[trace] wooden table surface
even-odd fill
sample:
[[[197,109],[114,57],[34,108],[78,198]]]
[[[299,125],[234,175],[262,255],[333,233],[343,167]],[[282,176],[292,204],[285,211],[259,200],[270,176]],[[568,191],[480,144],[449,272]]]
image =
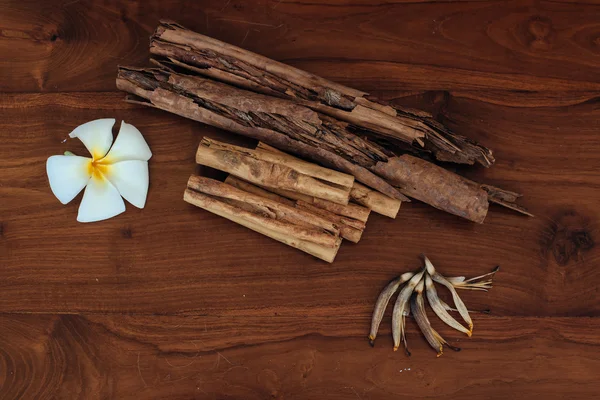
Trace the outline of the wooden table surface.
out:
[[[0,0],[0,399],[151,399],[239,399],[534,398],[591,398],[599,394],[600,347],[600,252],[596,246],[600,213],[600,5],[594,1],[343,1],[339,0],[183,1]],[[188,176],[195,170],[194,151],[202,135],[233,139],[233,135],[160,111],[126,104],[115,87],[116,65],[148,65],[148,38],[160,18],[171,18],[192,29],[366,91],[398,104],[426,109],[450,127],[493,148],[498,162],[491,168],[458,168],[465,176],[526,194],[522,201],[537,217],[529,218],[492,206],[484,225],[475,225],[417,202],[403,204],[396,221],[373,214],[359,245],[345,244],[332,266],[181,201]],[[82,122],[105,117],[122,119],[139,127],[155,154],[150,161],[151,185],[145,210],[128,205],[126,213],[101,223],[83,224],[75,222],[80,197],[63,207],[50,192],[45,170],[45,159],[66,150],[84,151],[76,140],[62,142],[70,131]],[[424,251],[445,275],[478,275],[498,264],[502,266],[490,293],[465,293],[463,299],[471,308],[492,308],[492,315],[474,315],[475,331],[471,340],[435,322],[442,334],[464,350],[437,358],[410,320],[407,328],[413,356],[392,352],[389,317],[385,317],[375,349],[366,343],[371,311],[379,291],[394,275],[419,266]]]

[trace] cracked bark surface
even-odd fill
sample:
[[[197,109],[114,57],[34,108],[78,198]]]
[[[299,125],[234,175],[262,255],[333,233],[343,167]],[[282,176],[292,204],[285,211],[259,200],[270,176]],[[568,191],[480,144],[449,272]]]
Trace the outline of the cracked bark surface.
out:
[[[128,100],[137,103],[152,106],[192,119],[253,138],[285,151],[355,176],[356,180],[390,197],[406,201],[405,194],[440,209],[481,224],[488,211],[488,199],[518,211],[524,211],[509,200],[511,196],[497,195],[501,193],[513,193],[500,190],[486,190],[480,185],[424,160],[407,154],[397,157],[379,145],[353,134],[351,125],[287,100],[255,93],[201,77],[179,73],[165,68],[150,68],[142,69],[119,67],[117,88],[139,96]]]
[[[413,151],[420,155],[432,154],[437,160],[471,165],[477,163],[487,167],[495,163],[491,150],[465,137],[452,132],[437,121],[427,112],[396,107],[375,98],[367,93],[332,82],[312,74],[189,30],[174,22],[162,21],[151,38],[150,52],[166,59],[171,63],[199,74],[253,91],[273,96],[284,97],[315,110],[364,129],[369,136],[411,145]]]
[[[284,150],[352,175],[362,183],[391,197],[405,201],[409,200],[383,179],[367,169],[386,158],[384,150],[377,146],[345,131],[341,126],[334,127],[335,121],[331,120],[323,123],[318,114],[307,108],[279,99],[265,96],[234,88],[228,85],[197,77],[187,76],[160,69],[137,69],[120,67],[117,85],[120,89],[136,95],[144,100],[130,99],[130,101],[163,109],[188,118],[247,136]]]

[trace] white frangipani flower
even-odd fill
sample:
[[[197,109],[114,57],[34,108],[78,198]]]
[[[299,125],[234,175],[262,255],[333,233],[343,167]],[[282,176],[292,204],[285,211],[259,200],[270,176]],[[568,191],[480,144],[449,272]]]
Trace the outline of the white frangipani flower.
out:
[[[149,183],[148,162],[152,154],[140,131],[132,125],[122,122],[117,138],[113,143],[112,128],[116,119],[108,118],[91,121],[77,127],[68,135],[72,138],[79,138],[91,154],[92,158],[73,155],[56,155],[49,158],[46,165],[51,190],[61,203],[68,204],[85,187],[84,195],[78,211],[77,222],[92,222],[111,218],[125,211],[125,205],[122,197],[135,206],[142,209],[145,205]]]

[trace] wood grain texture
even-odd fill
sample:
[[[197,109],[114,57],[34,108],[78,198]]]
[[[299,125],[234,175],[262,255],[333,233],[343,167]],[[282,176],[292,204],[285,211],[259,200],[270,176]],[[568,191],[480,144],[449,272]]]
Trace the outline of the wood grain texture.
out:
[[[590,398],[597,394],[600,300],[600,252],[597,247],[600,212],[600,143],[597,138],[600,127],[600,5],[590,1],[324,1],[101,1],[0,1],[0,283],[0,398],[207,398],[491,398],[565,398]],[[239,144],[249,141],[166,113],[124,103],[114,84],[117,64],[146,64],[148,37],[160,18],[170,18],[196,30],[371,93],[400,105],[427,109],[449,127],[492,148],[498,162],[490,169],[458,167],[456,171],[470,178],[525,193],[522,203],[537,216],[530,220],[493,205],[484,225],[475,225],[416,202],[403,204],[396,220],[372,214],[360,244],[345,243],[332,266],[182,202],[188,175],[197,171],[194,161],[195,148],[204,135]],[[45,172],[46,157],[69,150],[84,155],[82,143],[64,138],[77,125],[102,116],[123,119],[141,129],[153,151],[150,167],[151,185],[145,210],[128,206],[126,213],[103,223],[79,224],[75,221],[80,196],[64,207],[50,193]],[[433,324],[464,351],[437,358],[409,321],[408,339],[413,351],[412,358],[391,351],[389,309],[375,349],[368,347],[366,336],[374,300],[389,279],[418,265],[418,253],[425,252],[445,275],[476,275],[502,265],[490,293],[464,293],[464,301],[473,309],[492,308],[492,316],[474,315],[474,337],[469,340]]]
[[[3,18],[0,36],[0,51],[7,55],[0,64],[0,75],[14,77],[0,83],[0,91],[73,91],[114,90],[115,65],[139,65],[147,62],[147,39],[161,17],[174,19],[191,29],[323,76],[365,91],[378,87],[397,90],[416,89],[468,89],[472,90],[489,89],[540,91],[547,90],[600,90],[597,71],[600,66],[600,4],[529,0],[496,1],[418,2],[351,1],[331,0],[321,4],[312,0],[292,1],[285,0],[229,1],[217,0],[182,2],[176,0],[120,1],[62,0],[36,1],[3,0]]]
[[[487,317],[480,319],[481,333],[477,338],[459,341],[462,351],[437,358],[422,338],[417,336],[409,320],[407,339],[414,350],[411,358],[392,352],[391,345],[370,348],[357,325],[368,326],[366,318],[358,322],[355,318],[321,319],[318,326],[276,316],[269,324],[265,319],[198,317],[120,317],[101,315],[65,315],[23,316],[7,315],[0,319],[3,329],[0,339],[0,377],[2,398],[38,397],[49,398],[187,399],[191,398],[288,399],[325,398],[338,399],[403,399],[448,397],[456,399],[520,397],[531,398],[537,395],[550,399],[562,399],[567,391],[570,398],[584,398],[597,391],[596,377],[600,362],[592,350],[600,344],[596,332],[600,327],[597,318],[582,320],[571,318],[515,318]],[[225,345],[217,336],[232,336],[232,328],[247,336],[235,345]],[[36,380],[23,379],[36,373]]]

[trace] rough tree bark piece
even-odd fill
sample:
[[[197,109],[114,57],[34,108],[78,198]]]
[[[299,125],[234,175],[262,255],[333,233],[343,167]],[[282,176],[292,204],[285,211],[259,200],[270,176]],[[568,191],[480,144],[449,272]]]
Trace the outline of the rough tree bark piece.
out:
[[[319,201],[313,201],[318,199],[308,198],[308,201],[304,201],[305,196],[294,192],[276,193],[270,191],[274,189],[267,190],[231,175],[226,178],[225,183],[237,188],[253,194],[271,199],[278,202],[298,208],[314,215],[318,215],[330,222],[339,228],[341,238],[357,243],[361,239],[362,233],[366,227],[369,211],[368,209],[359,206],[355,206],[367,212],[366,217],[360,213],[354,213],[360,217],[364,217],[364,220],[345,215],[323,207]],[[354,206],[351,203],[347,206],[341,206],[334,203],[329,204],[342,207]],[[296,201],[289,200],[294,198]]]
[[[242,191],[224,183],[209,178],[192,176],[184,193],[185,201],[291,246],[299,249],[328,262],[332,263],[342,242],[335,229],[331,231],[318,227],[322,225],[331,226],[330,222],[313,214],[258,196]],[[295,223],[299,217],[307,219],[315,223],[309,227]],[[249,208],[240,207],[241,204],[249,205]]]
[[[523,207],[516,204],[517,199],[523,195],[521,194],[499,188],[490,185],[484,184],[479,184],[482,189],[486,191],[489,201],[498,204],[516,211],[525,215],[533,217],[534,215],[529,212]]]
[[[276,188],[294,191],[311,196],[321,198],[344,205],[348,204],[351,187],[335,186],[301,173],[282,164],[265,161],[263,157],[264,153],[257,152],[253,150],[216,141],[205,137],[201,141],[196,152],[196,163],[224,171],[253,183],[269,188]]]
[[[367,129],[365,133],[400,141],[419,147],[424,152],[431,152],[438,160],[470,164],[477,162],[487,167],[494,163],[492,151],[465,137],[455,134],[436,121],[426,112],[395,107],[370,97],[367,93],[332,82],[315,75],[278,62],[243,49],[191,31],[174,22],[162,21],[151,38],[150,53],[169,59],[174,64],[194,72],[250,90],[274,96],[290,98],[317,111],[348,122],[357,127]]]
[[[186,76],[163,70],[119,67],[117,82],[117,88],[138,96],[127,101],[162,109],[185,117],[262,141],[277,148],[336,170],[352,175],[362,183],[393,198],[408,201],[400,192],[380,177],[367,169],[378,161],[387,157],[378,146],[362,140],[355,135],[348,133],[333,120],[322,121],[324,117],[307,108],[279,99],[257,94],[205,79]]]
[[[392,218],[396,217],[401,204],[401,200],[393,199],[369,188],[355,181],[350,192],[350,199],[355,202],[375,212]],[[351,217],[365,222],[368,216],[368,212],[364,214],[364,219],[361,218],[359,211],[362,207],[355,207],[352,213],[348,209],[354,205],[350,204],[346,207],[317,199],[311,199],[306,196],[299,198],[294,197],[293,193],[287,195],[284,193],[280,193],[281,195],[299,200],[303,200],[314,204],[318,207],[336,213],[336,214]],[[296,158],[264,143],[259,142],[256,148],[266,151],[279,154],[289,162],[304,162]]]
[[[462,177],[419,158],[406,154],[399,157],[391,158],[386,162],[380,162],[372,170],[399,188],[404,193],[444,211],[454,214],[478,223],[483,223],[489,207],[489,201],[529,216],[534,216],[524,208],[514,202],[523,195],[485,184],[481,184]]]
[[[350,131],[348,124],[315,112],[307,108],[285,100],[253,93],[199,77],[180,74],[172,71],[152,69],[136,69],[120,67],[116,86],[145,100],[135,99],[130,101],[159,108],[199,121],[253,138],[285,151],[352,175],[360,182],[389,196],[401,200],[406,199],[392,185],[401,185],[399,189],[405,193],[443,210],[479,223],[483,221],[488,205],[481,202],[489,197],[481,195],[481,186],[426,161],[406,155],[395,157],[383,148],[357,136]],[[498,203],[508,206],[507,199],[511,196],[493,197]],[[421,162],[405,162],[413,158]],[[510,208],[520,211],[520,207],[515,206]]]
[[[408,155],[404,155],[391,159],[384,163],[378,163],[373,170],[385,178],[394,185],[399,187],[403,192],[412,197],[422,201],[435,207],[478,223],[483,223],[489,206],[487,193],[477,184],[453,173],[419,158]]]

